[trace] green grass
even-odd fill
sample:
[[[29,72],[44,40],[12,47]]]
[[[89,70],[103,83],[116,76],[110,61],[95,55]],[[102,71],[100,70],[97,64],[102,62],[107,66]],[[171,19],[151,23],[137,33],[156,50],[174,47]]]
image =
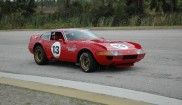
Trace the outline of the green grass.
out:
[[[167,30],[168,29],[182,29],[182,26],[127,26],[123,27],[81,27],[84,28],[94,30],[150,30],[163,29]],[[26,29],[8,29],[0,30],[1,31],[25,31],[29,30],[34,31],[43,30],[48,31],[54,29],[54,28],[50,29],[43,28],[35,29],[28,28]],[[57,28],[55,28],[55,29],[59,29]]]
[[[182,29],[182,26],[126,26],[122,27],[87,27],[88,29],[99,30],[146,30],[161,29]]]
[[[107,18],[103,17],[99,19],[98,20],[96,24],[94,23],[97,27],[94,27],[92,21],[93,20],[88,18],[90,17],[75,17],[64,19],[60,17],[55,18],[54,15],[38,15],[27,18],[22,18],[20,14],[11,14],[11,16],[5,16],[0,19],[0,30],[17,29],[48,29],[67,28],[81,28],[86,27],[90,29],[100,29],[105,30],[103,29],[118,30],[123,30],[138,29],[136,30],[145,29],[182,29],[182,13],[173,13],[171,14],[160,14],[152,15],[138,16],[134,16],[130,18],[126,19],[121,19],[116,22],[118,22],[117,26],[113,25],[114,21],[114,17],[111,17]]]

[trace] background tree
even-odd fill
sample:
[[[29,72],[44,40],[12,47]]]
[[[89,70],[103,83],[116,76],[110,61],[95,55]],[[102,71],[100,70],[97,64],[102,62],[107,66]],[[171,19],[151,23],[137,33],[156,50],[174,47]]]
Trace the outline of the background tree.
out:
[[[182,0],[12,0],[0,0],[0,27],[34,27],[36,28],[41,27],[45,28],[64,27],[68,27],[103,26],[119,26],[138,25],[136,26],[145,25],[178,25],[182,24],[181,18],[182,18]]]
[[[153,9],[157,12],[161,12],[165,13],[176,12],[177,10],[177,2],[179,1],[175,0],[152,0],[150,4],[150,9],[152,10]]]
[[[15,6],[16,12],[20,12],[24,17],[28,17],[34,14],[35,13],[36,3],[35,5],[35,0],[17,0],[13,3],[15,3],[16,7]]]

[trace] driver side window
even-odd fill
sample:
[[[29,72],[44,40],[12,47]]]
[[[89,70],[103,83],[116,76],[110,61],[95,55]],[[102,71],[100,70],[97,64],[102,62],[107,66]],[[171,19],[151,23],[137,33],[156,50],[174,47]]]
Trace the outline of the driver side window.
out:
[[[51,40],[57,40],[61,39],[64,40],[64,38],[61,32],[52,32],[51,36]]]

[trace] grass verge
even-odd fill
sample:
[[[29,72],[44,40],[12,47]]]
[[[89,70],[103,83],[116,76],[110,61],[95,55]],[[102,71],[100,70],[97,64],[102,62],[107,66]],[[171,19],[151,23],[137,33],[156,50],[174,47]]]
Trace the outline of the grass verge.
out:
[[[128,26],[124,27],[81,27],[84,28],[94,30],[155,30],[162,29],[166,30],[171,29],[182,29],[182,26]],[[38,28],[40,29],[1,29],[0,31],[24,31],[31,30],[34,31],[45,30],[49,31],[47,30],[54,30],[52,29]]]

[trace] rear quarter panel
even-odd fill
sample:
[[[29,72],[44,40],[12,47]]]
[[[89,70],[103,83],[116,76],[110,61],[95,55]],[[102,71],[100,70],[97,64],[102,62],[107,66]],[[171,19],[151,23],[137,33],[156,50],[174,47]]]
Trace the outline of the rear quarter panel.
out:
[[[34,46],[36,43],[40,42],[40,35],[32,35],[30,38],[29,44],[28,47],[29,51],[33,54]]]

